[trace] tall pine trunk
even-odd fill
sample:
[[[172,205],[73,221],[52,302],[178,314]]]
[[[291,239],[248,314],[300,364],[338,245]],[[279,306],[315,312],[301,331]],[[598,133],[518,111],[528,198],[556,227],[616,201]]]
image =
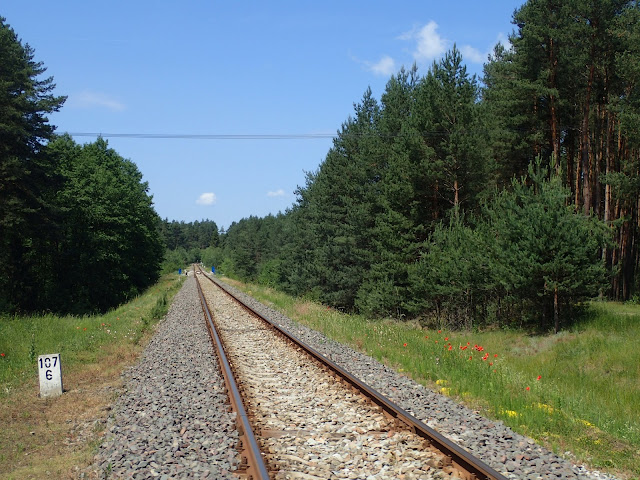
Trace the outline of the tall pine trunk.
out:
[[[589,71],[589,78],[586,91],[585,100],[583,107],[582,132],[581,139],[581,165],[583,208],[584,213],[588,215],[592,205],[592,186],[591,169],[590,138],[589,139],[590,128],[589,122],[590,116],[590,103],[595,67],[592,62]]]

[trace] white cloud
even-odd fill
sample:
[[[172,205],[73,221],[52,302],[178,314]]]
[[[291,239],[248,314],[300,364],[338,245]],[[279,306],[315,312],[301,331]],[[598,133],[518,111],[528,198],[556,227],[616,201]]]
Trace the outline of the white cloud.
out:
[[[476,48],[469,45],[466,45],[459,47],[465,62],[482,64],[488,62],[489,55],[493,54],[495,45],[499,42],[507,51],[511,49],[511,44],[507,36],[502,33],[499,33],[494,44],[489,47],[486,52],[481,52]]]
[[[502,45],[507,51],[511,49],[512,45],[508,37],[508,36],[501,32],[500,32],[497,37],[496,42],[502,44]],[[492,52],[493,50],[493,46],[491,50]]]
[[[281,197],[285,196],[285,193],[283,189],[279,189],[275,191],[271,191],[267,192],[267,196],[270,197]]]
[[[122,111],[126,109],[126,107],[123,103],[112,97],[103,93],[85,90],[77,94],[70,95],[68,103],[71,106],[82,108],[92,108],[96,107],[101,108],[105,108],[112,111]]]
[[[217,199],[215,194],[210,192],[208,193],[202,193],[196,201],[197,204],[202,205],[211,205],[215,204]]]
[[[387,55],[385,55],[376,63],[370,64],[372,63],[367,62],[367,65],[370,70],[377,75],[381,75],[388,76],[394,74],[396,71],[396,67],[394,59]]]
[[[446,52],[448,41],[442,37],[437,31],[438,27],[437,22],[430,21],[419,30],[410,32],[400,37],[403,39],[417,40],[416,48],[413,54],[414,58],[419,61],[427,61],[435,59]]]
[[[460,46],[460,50],[464,62],[477,63],[481,64],[487,61],[488,53],[482,53],[477,49],[471,46],[467,45]]]

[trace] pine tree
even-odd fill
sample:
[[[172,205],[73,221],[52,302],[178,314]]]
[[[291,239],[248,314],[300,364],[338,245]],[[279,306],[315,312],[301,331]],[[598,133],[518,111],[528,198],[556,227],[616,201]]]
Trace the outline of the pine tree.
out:
[[[475,76],[469,77],[459,51],[455,46],[451,49],[439,63],[435,63],[424,80],[426,93],[432,114],[432,137],[430,143],[441,166],[439,193],[451,207],[473,209],[477,204],[477,196],[487,187],[487,164],[480,113],[477,103],[479,92]]]
[[[42,63],[34,60],[34,50],[27,44],[23,45],[4,18],[0,17],[0,137],[0,267],[3,273],[0,277],[0,310],[22,307],[40,308],[48,293],[48,281],[37,287],[38,282],[51,274],[52,264],[49,252],[55,242],[56,230],[56,212],[51,202],[60,180],[56,173],[56,167],[43,151],[43,146],[53,136],[54,128],[49,122],[47,115],[60,109],[66,97],[52,95],[55,87],[52,77],[41,78],[46,69]]]

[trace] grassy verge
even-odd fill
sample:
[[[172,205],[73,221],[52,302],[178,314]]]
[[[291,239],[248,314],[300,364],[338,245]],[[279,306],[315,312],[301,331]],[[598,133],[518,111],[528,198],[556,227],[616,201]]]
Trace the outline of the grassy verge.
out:
[[[183,278],[173,275],[167,275],[145,293],[132,301],[104,315],[79,317],[46,315],[29,317],[0,317],[0,423],[2,430],[0,437],[0,478],[12,479],[71,478],[80,470],[91,463],[93,452],[109,410],[121,387],[120,373],[128,366],[132,364],[141,352],[158,320],[163,317]],[[38,354],[61,353],[64,394],[57,398],[40,398],[36,362]]]
[[[308,301],[293,298],[268,288],[227,280],[232,284],[298,321],[383,362],[441,393],[455,398],[493,418],[500,419],[515,430],[529,436],[559,454],[568,452],[591,467],[611,472],[622,478],[640,479],[640,310],[640,306],[605,303],[593,304],[590,318],[569,330],[556,335],[533,336],[517,331],[459,332],[425,330],[414,324],[385,320],[373,321],[360,316],[343,314]]]

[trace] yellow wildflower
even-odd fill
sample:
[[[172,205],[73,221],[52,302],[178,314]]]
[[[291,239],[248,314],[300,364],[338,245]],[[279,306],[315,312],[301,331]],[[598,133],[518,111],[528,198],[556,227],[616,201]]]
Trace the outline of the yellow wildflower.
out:
[[[551,415],[554,411],[554,408],[549,405],[541,403],[538,403],[537,406],[539,409],[543,410],[547,413]]]

